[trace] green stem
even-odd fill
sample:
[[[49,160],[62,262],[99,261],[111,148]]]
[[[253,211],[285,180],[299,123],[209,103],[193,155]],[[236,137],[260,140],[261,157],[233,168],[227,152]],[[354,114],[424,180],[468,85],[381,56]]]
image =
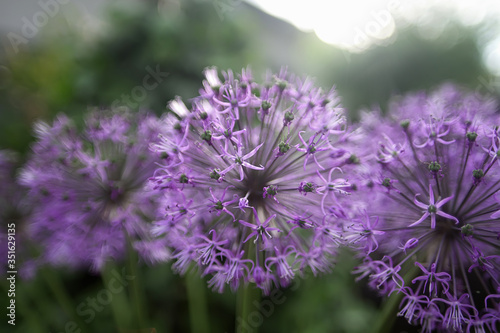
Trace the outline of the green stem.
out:
[[[76,307],[73,303],[72,299],[68,294],[59,277],[50,267],[45,267],[40,269],[40,273],[43,277],[49,288],[61,306],[63,310],[70,319],[75,322],[82,332],[90,332],[87,326],[82,319],[76,312]]]
[[[124,283],[122,273],[113,262],[107,262],[101,273],[103,281],[104,287],[112,293],[111,305],[114,318],[118,332],[123,332],[132,328],[132,318],[128,300],[124,288]],[[117,280],[123,290],[116,288]],[[128,284],[128,281],[124,282]]]
[[[130,282],[130,292],[131,302],[133,305],[138,324],[140,328],[145,328],[146,308],[146,303],[144,299],[144,290],[142,286],[138,268],[138,256],[132,245],[132,241],[129,235],[125,231],[127,240],[127,252],[128,264],[130,272],[135,278]]]
[[[185,279],[188,299],[190,321],[191,325],[191,332],[196,333],[210,333],[209,316],[207,307],[206,292],[206,284],[197,273],[195,269],[191,269],[186,275]]]
[[[402,299],[403,294],[399,292],[394,292],[384,303],[382,312],[378,318],[379,318],[375,325],[373,332],[381,333],[390,332],[393,325],[396,319],[396,315],[398,307]]]
[[[261,290],[250,284],[241,284],[237,293],[236,316],[236,333],[257,333],[259,328],[262,323],[255,323],[249,318],[251,313],[256,312],[260,313],[260,308]],[[247,242],[245,245],[245,250],[248,259],[255,261],[257,248],[253,242]]]
[[[236,333],[258,333],[259,327],[262,323],[256,323],[250,318],[250,314],[254,312],[260,313],[260,308],[261,290],[249,284],[240,286],[238,291],[237,298],[236,325]]]

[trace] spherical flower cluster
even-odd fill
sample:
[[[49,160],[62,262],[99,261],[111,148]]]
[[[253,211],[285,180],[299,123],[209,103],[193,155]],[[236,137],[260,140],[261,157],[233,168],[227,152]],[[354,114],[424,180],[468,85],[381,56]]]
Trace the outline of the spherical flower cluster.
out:
[[[298,273],[309,267],[314,274],[329,270],[339,243],[343,241],[341,220],[346,214],[341,202],[351,188],[346,175],[350,166],[356,166],[357,160],[342,146],[350,137],[338,99],[333,89],[326,94],[314,86],[310,79],[300,79],[288,74],[283,70],[277,75],[268,74],[263,85],[254,81],[249,70],[245,70],[237,77],[230,71],[223,73],[225,81],[221,81],[215,68],[205,70],[206,79],[198,97],[194,99],[190,111],[178,98],[168,105],[176,115],[170,114],[165,120],[170,128],[162,134],[160,143],[151,146],[164,160],[163,166],[157,170],[151,183],[165,195],[162,207],[164,218],[156,222],[154,232],[165,236],[174,249],[175,269],[181,273],[187,272],[192,262],[198,266],[202,275],[210,275],[209,285],[221,293],[228,284],[233,290],[243,283],[252,282],[267,293],[273,285],[286,287]]]
[[[43,247],[43,256],[40,260],[55,265],[65,265],[75,267],[91,265],[93,269],[101,269],[107,258],[119,259],[125,254],[129,241],[146,240],[149,234],[149,224],[154,218],[157,194],[144,189],[147,179],[154,171],[158,158],[147,149],[151,141],[157,137],[161,127],[161,121],[153,116],[144,114],[136,115],[100,110],[87,117],[84,131],[80,133],[72,122],[64,116],[59,116],[52,125],[42,122],[37,123],[35,128],[37,140],[33,147],[33,154],[21,174],[20,181],[29,188],[31,197],[36,200],[31,225],[34,240]],[[164,258],[168,256],[167,250],[155,251],[155,255]]]
[[[365,116],[366,147],[375,152],[372,167],[373,180],[357,192],[362,193],[362,199],[372,204],[350,228],[359,234],[352,242],[359,244],[365,256],[364,262],[355,270],[362,278],[367,277],[371,286],[378,289],[385,296],[398,291],[402,298],[399,315],[404,317],[412,324],[421,326],[424,332],[438,331],[497,332],[500,318],[500,134],[498,127],[500,118],[495,104],[488,100],[465,94],[451,86],[445,86],[434,93],[412,95],[392,104],[387,119],[378,114]]]

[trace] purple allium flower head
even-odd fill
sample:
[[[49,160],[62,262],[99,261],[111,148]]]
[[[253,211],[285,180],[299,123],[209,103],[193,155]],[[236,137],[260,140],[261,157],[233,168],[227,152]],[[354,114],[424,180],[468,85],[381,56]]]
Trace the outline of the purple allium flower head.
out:
[[[150,146],[165,161],[151,179],[153,186],[165,194],[161,208],[164,218],[156,222],[154,233],[164,235],[174,249],[175,269],[182,273],[193,263],[197,264],[202,274],[211,276],[210,286],[220,292],[228,285],[235,289],[242,283],[253,282],[266,293],[272,285],[287,286],[298,273],[308,268],[314,273],[328,270],[338,245],[343,240],[341,219],[347,216],[349,207],[342,202],[352,187],[346,178],[349,170],[359,165],[359,160],[342,146],[351,139],[337,96],[333,89],[326,93],[315,87],[309,79],[302,80],[282,70],[278,75],[268,74],[264,84],[253,81],[250,70],[245,70],[238,77],[230,71],[223,73],[224,80],[220,79],[215,68],[205,70],[206,79],[199,96],[193,100],[190,112],[177,98],[168,105],[173,112],[164,119],[169,128],[161,134],[161,141]]]
[[[500,188],[500,167],[498,149],[500,142],[498,127],[500,120],[495,103],[466,94],[452,86],[445,86],[431,94],[411,95],[392,104],[387,118],[371,115],[365,124],[366,144],[374,152],[371,165],[372,185],[359,188],[357,192],[370,205],[349,228],[356,236],[347,236],[364,254],[364,262],[355,270],[361,277],[368,277],[370,285],[386,295],[396,291],[403,294],[399,315],[405,317],[410,323],[422,326],[424,331],[463,331],[472,332],[497,331],[500,318],[499,306],[500,294],[500,204],[497,199]]]
[[[165,259],[169,257],[164,246],[154,243],[143,244],[149,240],[149,223],[154,219],[155,207],[158,194],[144,189],[149,175],[153,173],[159,160],[148,148],[151,141],[158,137],[162,124],[156,117],[145,114],[118,113],[104,110],[100,110],[90,114],[86,119],[85,128],[81,134],[69,119],[61,115],[50,125],[40,121],[35,127],[37,141],[33,147],[33,154],[21,174],[21,182],[30,189],[30,195],[37,201],[31,226],[35,241],[43,247],[43,260],[51,264],[75,267],[90,265],[99,271],[107,258],[119,259],[125,254],[128,238],[132,241],[137,241],[136,247],[142,255],[150,254],[149,259]]]

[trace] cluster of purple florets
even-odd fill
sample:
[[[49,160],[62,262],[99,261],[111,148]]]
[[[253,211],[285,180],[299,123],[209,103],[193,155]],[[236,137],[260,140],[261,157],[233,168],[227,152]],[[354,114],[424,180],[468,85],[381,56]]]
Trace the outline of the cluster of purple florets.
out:
[[[332,265],[332,258],[343,239],[343,218],[348,217],[340,203],[352,188],[343,172],[353,168],[350,152],[341,146],[350,140],[343,113],[334,90],[325,93],[314,87],[312,81],[295,77],[283,71],[276,75],[269,74],[262,84],[254,81],[249,70],[245,70],[237,77],[230,71],[223,73],[224,81],[220,80],[216,70],[212,68],[205,71],[204,87],[189,109],[178,99],[171,102],[170,107],[174,113],[167,116],[168,130],[161,135],[161,142],[151,146],[164,161],[151,179],[155,188],[165,194],[161,206],[165,217],[155,223],[154,232],[167,238],[173,248],[174,268],[182,273],[187,271],[192,264],[197,265],[202,275],[210,275],[209,285],[220,292],[229,284],[235,290],[240,284],[251,282],[268,293],[272,285],[287,286],[298,273],[309,267],[314,273],[327,271]]]
[[[59,116],[52,125],[40,121],[35,128],[37,141],[33,147],[34,154],[20,174],[20,183],[28,188],[30,196],[35,203],[29,227],[34,241],[44,249],[40,262],[73,267],[91,266],[99,271],[108,259],[120,259],[125,255],[128,244],[135,240],[148,241],[151,221],[155,219],[154,213],[158,194],[145,190],[148,177],[153,173],[159,160],[147,150],[151,142],[156,140],[163,124],[156,117],[144,114],[113,113],[101,110],[93,113],[86,119],[85,128],[82,132],[65,116]],[[168,257],[167,249],[155,254]]]
[[[0,151],[1,195],[7,197],[11,188],[19,189],[20,200],[2,201],[0,215],[12,211],[27,236],[42,250],[38,263],[101,269],[108,259],[121,259],[132,245],[145,260],[155,263],[174,259],[173,268],[182,274],[194,268],[207,278],[209,286],[219,292],[250,283],[268,293],[272,288],[287,286],[298,275],[330,271],[340,246],[351,246],[363,260],[354,272],[385,297],[395,293],[402,299],[398,315],[427,331],[498,332],[500,317],[500,119],[496,103],[463,92],[452,86],[445,86],[431,94],[418,93],[392,102],[386,117],[376,110],[365,114],[356,128],[349,127],[334,89],[325,92],[315,87],[310,79],[302,79],[283,71],[275,75],[268,73],[261,84],[254,80],[250,71],[218,73],[215,68],[207,68],[200,95],[192,100],[189,109],[178,97],[169,103],[170,112],[160,119],[150,115],[100,110],[89,114],[82,132],[62,115],[51,124],[37,123],[33,154],[18,176],[19,184],[7,181],[14,178],[9,155]]]
[[[375,113],[367,114],[362,125],[367,136],[366,147],[375,152],[370,167],[374,179],[359,191],[360,199],[372,202],[361,223],[353,224],[364,240],[356,239],[364,251],[364,261],[356,270],[360,278],[368,278],[369,284],[385,296],[397,292],[402,295],[399,316],[404,316],[410,323],[421,326],[424,332],[439,331],[496,332],[500,318],[500,207],[498,194],[500,189],[500,133],[498,128],[500,118],[495,104],[461,92],[452,86],[445,86],[431,95],[417,93],[392,104],[387,118]]]

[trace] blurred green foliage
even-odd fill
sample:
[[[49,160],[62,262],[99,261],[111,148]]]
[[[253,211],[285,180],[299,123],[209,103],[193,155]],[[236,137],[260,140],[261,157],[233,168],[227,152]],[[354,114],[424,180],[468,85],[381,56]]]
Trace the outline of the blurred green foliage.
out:
[[[133,109],[143,108],[162,114],[168,101],[179,95],[186,99],[194,97],[201,85],[203,68],[210,66],[218,66],[222,68],[244,68],[247,64],[258,62],[258,51],[250,49],[249,41],[251,32],[229,19],[221,20],[210,2],[183,1],[182,7],[166,7],[161,12],[146,2],[136,2],[129,5],[110,8],[105,20],[107,28],[88,40],[76,26],[67,26],[64,34],[50,35],[29,44],[24,52],[16,53],[7,51],[1,62],[10,70],[2,73],[9,82],[8,88],[0,91],[0,114],[3,120],[0,126],[0,147],[25,151],[31,138],[25,134],[30,133],[32,121],[41,118],[47,119],[62,111],[78,119],[88,107],[108,107],[112,104],[123,105]],[[152,72],[162,73],[160,79],[148,78]]]
[[[133,2],[127,6],[114,7],[109,10],[101,30],[87,38],[76,26],[67,26],[63,35],[49,35],[29,44],[27,49],[17,54],[7,52],[1,61],[10,70],[1,72],[9,88],[0,90],[0,115],[4,120],[0,125],[0,146],[26,152],[32,120],[39,118],[50,118],[61,111],[78,118],[88,107],[107,107],[114,103],[123,104],[133,109],[144,108],[159,114],[166,111],[166,103],[178,94],[186,101],[196,95],[201,83],[203,68],[210,66],[238,71],[250,64],[258,80],[267,68],[277,71],[283,66],[302,76],[310,75],[317,78],[317,83],[327,89],[335,84],[345,106],[356,120],[358,109],[378,105],[384,107],[390,95],[420,89],[431,89],[444,81],[453,81],[474,89],[481,84],[480,77],[488,81],[491,77],[481,64],[474,32],[453,23],[448,24],[448,29],[437,39],[422,39],[411,26],[400,31],[396,41],[390,45],[375,47],[361,54],[353,54],[323,43],[311,33],[304,33],[244,3],[230,7],[221,15],[212,1],[186,0],[181,2],[167,1],[159,12],[155,2]],[[164,73],[161,81],[145,80],[155,87],[145,86],[144,80],[152,71]]]

